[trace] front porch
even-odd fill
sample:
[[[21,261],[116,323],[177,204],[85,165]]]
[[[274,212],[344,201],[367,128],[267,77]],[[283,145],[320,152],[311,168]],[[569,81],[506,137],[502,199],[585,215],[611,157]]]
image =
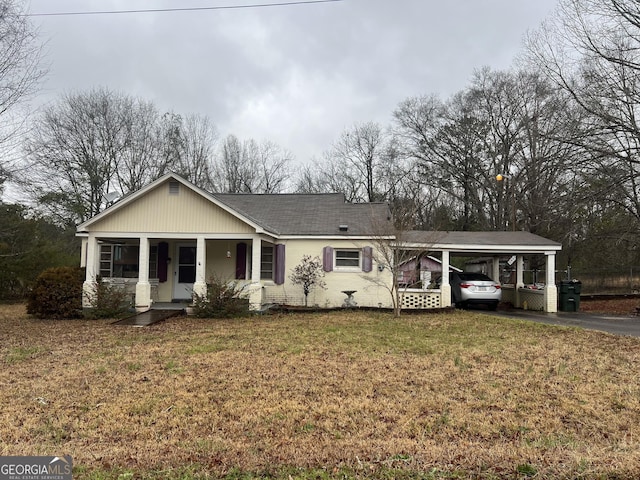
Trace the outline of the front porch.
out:
[[[252,308],[259,308],[262,303],[262,283],[274,282],[276,249],[270,237],[255,235],[240,236],[218,235],[182,236],[174,235],[130,237],[90,234],[83,241],[83,258],[86,269],[83,303],[84,308],[90,307],[89,299],[94,289],[98,276],[104,281],[124,289],[131,297],[132,304],[138,312],[160,307],[166,309],[182,308],[192,303],[194,295],[206,295],[208,282],[212,277],[222,281],[237,281],[245,285]]]

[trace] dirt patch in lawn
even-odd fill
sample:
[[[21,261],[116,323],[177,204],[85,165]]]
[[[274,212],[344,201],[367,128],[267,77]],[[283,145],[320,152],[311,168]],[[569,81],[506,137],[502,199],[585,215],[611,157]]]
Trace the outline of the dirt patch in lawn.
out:
[[[44,321],[27,318],[22,307],[0,307],[0,455],[69,454],[74,458],[75,478],[296,478],[635,478],[640,470],[640,386],[636,379],[640,366],[640,340],[587,331],[561,328],[465,312],[406,316],[398,320],[387,314],[358,311],[260,317],[237,320],[208,320],[179,317],[148,328],[116,327],[104,321]]]

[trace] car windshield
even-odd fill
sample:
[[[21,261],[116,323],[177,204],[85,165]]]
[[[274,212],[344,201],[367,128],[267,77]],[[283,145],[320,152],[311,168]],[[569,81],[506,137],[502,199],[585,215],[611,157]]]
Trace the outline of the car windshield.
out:
[[[459,276],[460,280],[465,281],[492,281],[489,277],[483,274],[479,273],[470,272],[467,272],[463,273],[459,273]]]

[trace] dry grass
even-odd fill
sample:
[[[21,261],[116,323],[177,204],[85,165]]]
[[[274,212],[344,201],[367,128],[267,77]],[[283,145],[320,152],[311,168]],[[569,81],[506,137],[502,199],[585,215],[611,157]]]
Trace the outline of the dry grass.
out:
[[[102,321],[37,321],[27,317],[22,306],[0,306],[0,455],[70,454],[74,459],[76,479],[147,478],[514,478],[637,478],[640,474],[640,340],[514,321],[469,312],[407,316],[397,320],[386,314],[355,312],[264,317],[229,321],[177,318],[149,328],[116,327]]]

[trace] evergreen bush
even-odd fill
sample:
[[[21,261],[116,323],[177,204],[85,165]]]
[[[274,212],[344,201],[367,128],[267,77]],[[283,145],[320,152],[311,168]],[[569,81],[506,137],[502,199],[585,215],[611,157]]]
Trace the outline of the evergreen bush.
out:
[[[68,318],[78,318],[82,316],[82,293],[85,276],[84,269],[77,267],[58,267],[44,270],[37,278],[28,298],[27,312],[39,318],[53,319]]]

